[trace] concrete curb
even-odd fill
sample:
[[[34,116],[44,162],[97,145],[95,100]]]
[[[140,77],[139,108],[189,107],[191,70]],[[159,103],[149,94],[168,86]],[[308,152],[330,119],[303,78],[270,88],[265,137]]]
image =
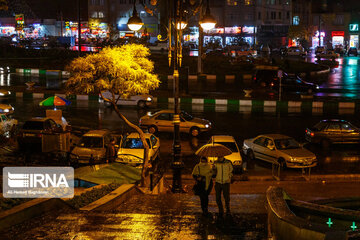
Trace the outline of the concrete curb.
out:
[[[127,200],[134,194],[139,192],[139,191],[135,186],[134,184],[124,184],[110,193],[86,206],[79,209],[81,211],[103,211],[110,210]]]
[[[299,101],[282,101],[268,100],[224,99],[195,98],[179,98],[180,104],[191,104],[193,109],[194,108],[197,110],[203,110],[198,105],[215,106],[216,111],[221,111],[221,106],[224,112],[231,110],[248,111],[261,110],[265,112],[275,112],[278,110],[292,112],[299,112],[308,111],[313,113],[332,112],[337,112],[347,114],[353,114],[355,110],[360,108],[360,101],[345,102],[347,101],[313,101],[309,100]],[[170,104],[174,103],[174,98],[162,97],[154,97],[154,102],[161,104]]]
[[[16,68],[14,72],[18,73],[16,74],[27,75],[31,75],[40,76],[44,75],[45,76],[47,75],[58,76],[61,78],[69,78],[70,74],[70,73],[66,71],[56,70],[35,69],[26,68]]]
[[[360,174],[311,174],[310,181],[360,181]],[[275,180],[271,175],[253,176],[246,176],[246,174],[240,176],[236,175],[235,176],[236,180],[241,181],[239,182],[246,181],[275,181]],[[301,177],[301,175],[298,175],[294,176],[289,176],[285,179],[281,181],[298,181]],[[183,180],[193,180],[193,177],[189,174],[183,174],[182,177]],[[167,179],[172,179],[173,175],[165,175],[164,178]]]
[[[35,199],[24,203],[14,207],[6,211],[0,213],[0,231],[23,222],[31,219],[35,217],[51,211],[55,209],[61,209],[59,208],[69,207],[62,199],[54,198],[48,199],[38,198],[40,199]]]

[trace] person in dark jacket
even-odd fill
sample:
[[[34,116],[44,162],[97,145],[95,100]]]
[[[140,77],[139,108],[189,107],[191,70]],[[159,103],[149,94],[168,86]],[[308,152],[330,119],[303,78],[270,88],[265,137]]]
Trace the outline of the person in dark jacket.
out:
[[[213,185],[212,179],[213,171],[212,167],[211,166],[208,162],[206,157],[202,157],[199,162],[194,168],[192,172],[193,178],[197,181],[202,181],[203,183],[204,189],[199,194],[201,205],[203,215],[207,217],[211,216],[209,212],[208,211],[208,204],[209,200],[208,197],[212,189]]]

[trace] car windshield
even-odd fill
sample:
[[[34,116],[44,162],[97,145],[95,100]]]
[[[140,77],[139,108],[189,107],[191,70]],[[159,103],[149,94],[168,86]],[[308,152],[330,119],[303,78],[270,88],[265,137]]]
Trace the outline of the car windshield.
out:
[[[81,140],[79,146],[85,148],[102,148],[103,146],[103,138],[101,137],[97,137],[84,136]]]
[[[122,148],[135,149],[144,149],[143,144],[140,138],[126,138],[124,142],[122,144]],[[150,148],[150,145],[151,147],[148,137],[146,140]]]
[[[295,140],[291,138],[287,138],[289,139],[279,139],[275,140],[275,145],[278,150],[295,149],[300,148],[300,147],[299,143]]]
[[[235,143],[233,142],[215,142],[215,143],[224,145],[224,146],[228,148],[233,152],[238,152],[238,150]]]
[[[40,121],[26,121],[23,126],[23,129],[28,130],[43,130],[44,128],[44,122]]]
[[[187,113],[183,111],[182,113],[181,111],[181,116],[187,121],[189,121],[193,120],[194,117]]]

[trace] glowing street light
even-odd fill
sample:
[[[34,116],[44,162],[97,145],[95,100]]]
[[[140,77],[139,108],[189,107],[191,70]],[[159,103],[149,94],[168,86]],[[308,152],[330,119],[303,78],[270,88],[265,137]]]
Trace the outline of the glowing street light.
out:
[[[203,29],[206,30],[210,30],[214,28],[216,24],[216,21],[214,17],[210,14],[209,1],[210,0],[207,0],[207,6],[205,14],[201,20],[200,19],[200,24]]]
[[[141,28],[144,24],[141,19],[138,15],[135,4],[136,1],[134,1],[134,5],[132,17],[130,17],[127,24],[130,30],[135,31],[137,31],[141,29]]]
[[[185,21],[181,20],[181,21],[177,23],[176,27],[178,30],[182,30],[186,28],[187,24]]]

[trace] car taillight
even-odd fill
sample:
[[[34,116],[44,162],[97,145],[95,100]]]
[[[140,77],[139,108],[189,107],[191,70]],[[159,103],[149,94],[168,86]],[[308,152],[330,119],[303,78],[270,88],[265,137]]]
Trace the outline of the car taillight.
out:
[[[255,82],[257,78],[255,77],[253,77],[253,79]]]
[[[38,134],[35,136],[39,137],[42,137],[42,134]]]
[[[308,130],[306,128],[305,133],[308,133]]]
[[[309,134],[311,135],[309,136],[314,137],[314,133],[313,132]]]
[[[141,118],[139,121],[139,124],[141,124]]]
[[[274,85],[274,83],[272,81],[270,85],[273,87]]]

